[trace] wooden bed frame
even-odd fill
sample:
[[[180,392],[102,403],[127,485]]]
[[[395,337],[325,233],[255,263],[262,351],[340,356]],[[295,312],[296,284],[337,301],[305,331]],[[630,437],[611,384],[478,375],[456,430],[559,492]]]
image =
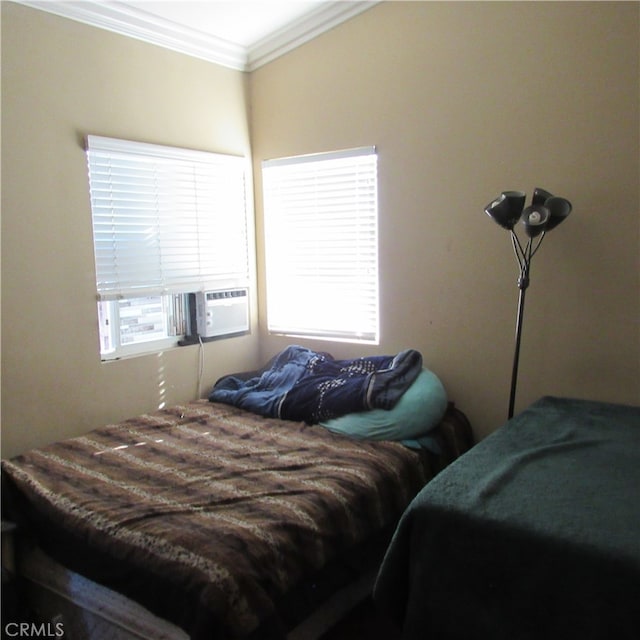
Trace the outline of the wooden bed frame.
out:
[[[38,548],[33,548],[23,554],[21,561],[20,598],[28,604],[31,617],[39,622],[53,625],[60,624],[66,638],[98,640],[188,640],[188,636],[184,630],[154,614],[134,601],[69,570],[53,560]],[[286,640],[317,640],[329,630],[357,605],[370,596],[377,571],[377,566],[352,582],[339,589],[308,616],[286,634]]]

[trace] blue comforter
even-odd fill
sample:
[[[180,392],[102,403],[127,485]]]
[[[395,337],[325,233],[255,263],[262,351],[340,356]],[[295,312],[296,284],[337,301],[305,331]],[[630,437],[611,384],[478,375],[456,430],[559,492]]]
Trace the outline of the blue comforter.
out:
[[[344,360],[336,360],[329,354],[294,345],[288,347],[275,356],[263,369],[254,372],[226,376],[217,381],[209,396],[209,401],[230,404],[264,416],[303,421],[311,424],[350,413],[377,408],[391,409],[422,370],[422,356],[418,351],[411,349],[405,350],[394,356],[375,356]]]

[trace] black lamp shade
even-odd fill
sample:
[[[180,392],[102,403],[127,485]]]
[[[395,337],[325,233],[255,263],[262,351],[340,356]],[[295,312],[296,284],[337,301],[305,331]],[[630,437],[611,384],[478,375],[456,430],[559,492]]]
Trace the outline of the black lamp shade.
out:
[[[532,206],[543,205],[549,209],[550,213],[550,218],[545,227],[545,231],[549,231],[559,225],[568,216],[572,209],[571,203],[567,200],[563,198],[555,196],[544,189],[538,187],[534,189],[532,200]]]
[[[523,210],[522,216],[522,221],[527,235],[532,238],[537,236],[547,229],[551,216],[550,210],[544,205],[532,205]]]
[[[487,205],[484,210],[497,224],[508,230],[512,230],[514,226],[520,219],[523,209],[526,196],[524,192],[518,191],[505,191],[496,199]]]
[[[532,205],[544,205],[547,199],[554,195],[542,188],[536,187],[533,192],[532,199]]]
[[[555,196],[551,196],[545,201],[544,206],[550,210],[550,218],[546,227],[546,231],[553,229],[565,220],[572,210],[572,206],[570,202],[564,198]]]

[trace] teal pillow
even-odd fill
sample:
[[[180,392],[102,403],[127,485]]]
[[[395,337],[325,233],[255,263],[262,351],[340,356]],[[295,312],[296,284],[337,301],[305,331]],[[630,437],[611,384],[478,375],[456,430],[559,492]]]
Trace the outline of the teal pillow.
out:
[[[385,440],[399,441],[416,439],[426,434],[442,420],[448,404],[447,394],[439,378],[433,372],[423,368],[419,375],[391,410],[376,409],[349,414],[333,419],[321,422],[321,425],[334,432],[343,434],[358,439]]]

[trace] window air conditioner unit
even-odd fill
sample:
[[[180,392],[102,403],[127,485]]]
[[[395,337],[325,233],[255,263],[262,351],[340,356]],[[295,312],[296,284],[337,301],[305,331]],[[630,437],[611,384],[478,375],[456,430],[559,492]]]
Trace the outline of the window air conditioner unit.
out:
[[[195,293],[195,309],[197,332],[201,338],[210,338],[249,332],[249,318],[248,289],[233,289],[199,292]]]

